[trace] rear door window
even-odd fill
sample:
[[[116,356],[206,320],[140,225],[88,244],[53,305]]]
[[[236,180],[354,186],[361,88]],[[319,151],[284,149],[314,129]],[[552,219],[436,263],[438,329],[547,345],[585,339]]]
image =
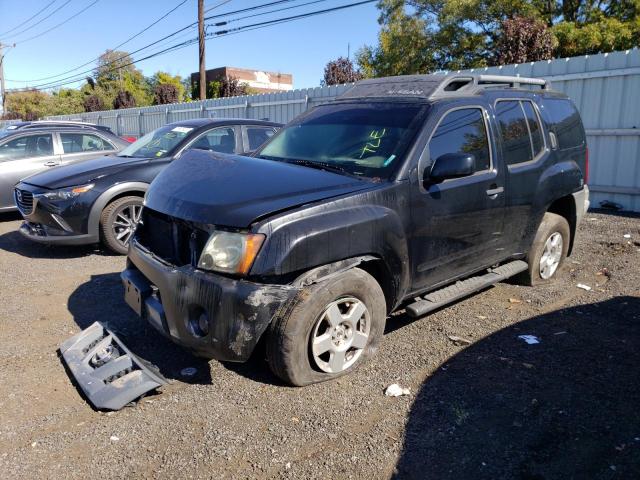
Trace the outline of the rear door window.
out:
[[[60,137],[64,154],[90,152],[108,150],[115,150],[115,148],[109,143],[97,135],[80,133],[60,133]]]
[[[444,154],[453,153],[472,153],[475,157],[476,171],[488,170],[491,164],[490,159],[490,153],[486,125],[482,109],[473,107],[455,110],[448,113],[441,120],[429,143],[429,152],[432,162]]]
[[[6,161],[32,157],[45,156],[53,155],[53,140],[51,134],[42,134],[40,135],[31,135],[15,138],[0,144],[0,161]]]
[[[576,108],[570,100],[566,99],[561,99],[547,98],[543,100],[543,104],[547,112],[552,123],[553,129],[556,135],[558,143],[560,149],[568,149],[583,146],[585,143],[585,135],[580,116]]]
[[[533,154],[530,136],[524,109],[523,109],[519,100],[513,101],[499,101],[496,106],[496,117],[500,132],[503,149],[503,154],[508,165],[516,164],[526,162],[533,159]]]
[[[235,138],[235,132],[233,127],[220,127],[209,131],[197,138],[189,148],[213,151],[223,153],[227,153],[231,154],[235,152],[236,141]]]
[[[270,138],[275,133],[273,127],[246,127],[245,131],[246,131],[248,145],[246,147],[246,151],[252,151],[256,150]]]

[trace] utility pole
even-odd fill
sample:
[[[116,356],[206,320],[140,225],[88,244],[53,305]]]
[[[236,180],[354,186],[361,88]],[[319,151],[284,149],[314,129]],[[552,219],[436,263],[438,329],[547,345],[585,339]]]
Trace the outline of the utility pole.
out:
[[[199,94],[200,100],[206,100],[206,80],[205,57],[205,42],[204,19],[204,0],[198,0],[198,21],[199,43]]]
[[[3,62],[4,58],[3,49],[3,45],[4,44],[0,43],[0,94],[2,97],[2,116],[5,112],[5,86],[4,71]]]

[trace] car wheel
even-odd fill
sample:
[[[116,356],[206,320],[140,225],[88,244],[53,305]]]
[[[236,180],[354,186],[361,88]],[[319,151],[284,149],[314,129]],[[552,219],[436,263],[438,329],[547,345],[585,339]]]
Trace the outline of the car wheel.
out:
[[[100,224],[101,238],[106,247],[116,253],[123,254],[127,254],[129,242],[134,232],[135,226],[140,219],[142,209],[143,199],[137,196],[126,196],[118,199],[112,202],[105,207],[101,215]]]
[[[527,256],[528,268],[518,279],[522,283],[532,286],[550,282],[556,275],[568,253],[570,238],[570,228],[566,219],[559,215],[547,212],[544,216],[535,237],[530,250]]]
[[[272,323],[266,342],[267,357],[271,370],[284,381],[293,385],[301,386],[324,381],[339,377],[354,370],[376,351],[378,342],[383,333],[386,319],[386,307],[384,293],[375,279],[363,270],[354,268],[333,277],[329,280],[306,286],[298,295],[286,312]]]

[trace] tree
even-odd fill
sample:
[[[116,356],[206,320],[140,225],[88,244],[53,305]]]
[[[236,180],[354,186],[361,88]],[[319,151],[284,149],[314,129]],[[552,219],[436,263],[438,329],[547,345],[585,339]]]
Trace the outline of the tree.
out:
[[[503,21],[500,32],[496,40],[496,64],[522,63],[549,59],[553,58],[553,52],[555,47],[556,39],[547,26],[543,21],[533,18],[517,16]]]
[[[328,62],[324,70],[324,77],[321,83],[324,86],[351,83],[355,82],[363,78],[362,72],[358,71],[351,60],[340,56],[339,58]]]
[[[105,104],[113,104],[117,95],[121,91],[126,91],[130,93],[135,100],[136,105],[141,106],[151,105],[152,99],[152,90],[145,78],[140,70],[136,69],[131,57],[127,52],[121,51],[107,50],[98,59],[96,68],[93,73],[93,77],[95,81],[94,93],[102,98]]]
[[[51,102],[50,111],[49,115],[65,115],[79,113],[85,111],[84,104],[84,95],[79,89],[61,89],[52,93],[50,100]]]
[[[116,109],[131,108],[136,106],[136,102],[134,97],[132,93],[125,90],[120,90],[116,95],[113,102],[113,108]]]
[[[158,71],[151,77],[146,80],[154,94],[154,104],[155,102],[155,94],[156,90],[159,85],[170,85],[174,86],[177,94],[176,98],[177,99],[170,103],[182,102],[186,100],[186,89],[182,77],[178,75],[174,76],[166,72]]]
[[[100,111],[104,110],[104,103],[101,97],[97,95],[93,94],[85,96],[83,104],[86,112]]]
[[[220,80],[219,93],[219,97],[231,97],[247,95],[247,85],[239,82],[238,78],[232,77],[224,77]]]
[[[154,105],[159,105],[175,103],[179,102],[179,95],[178,90],[176,86],[172,84],[165,84],[157,84],[154,89]]]
[[[379,4],[381,29],[377,47],[364,47],[358,54],[358,62],[365,75],[387,75],[429,71],[441,69],[450,70],[478,67],[524,58],[530,60],[555,56],[577,55],[630,48],[640,42],[640,0],[381,0]],[[541,52],[536,52],[536,45],[540,46]]]
[[[392,2],[387,0],[379,3],[382,13],[380,18],[381,30],[378,36],[378,45],[374,47],[370,46],[365,46],[356,53],[356,60],[364,77],[371,77],[423,73],[427,73],[436,68],[435,57],[436,53],[433,48],[433,34],[429,27],[430,20],[410,15],[405,13],[402,2]]]
[[[35,89],[32,89],[23,91],[7,92],[5,102],[5,114],[14,118],[18,118],[24,120],[35,120],[51,114],[51,95],[45,92]]]

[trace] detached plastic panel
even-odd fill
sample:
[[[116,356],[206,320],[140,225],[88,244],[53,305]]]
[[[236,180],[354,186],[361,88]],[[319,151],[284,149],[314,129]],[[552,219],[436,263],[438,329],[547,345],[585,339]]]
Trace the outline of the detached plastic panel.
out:
[[[114,333],[103,327],[98,321],[60,345],[60,351],[70,371],[78,384],[89,400],[97,409],[118,410],[142,395],[150,391],[168,383],[167,379],[143,364],[142,360],[129,351]]]

